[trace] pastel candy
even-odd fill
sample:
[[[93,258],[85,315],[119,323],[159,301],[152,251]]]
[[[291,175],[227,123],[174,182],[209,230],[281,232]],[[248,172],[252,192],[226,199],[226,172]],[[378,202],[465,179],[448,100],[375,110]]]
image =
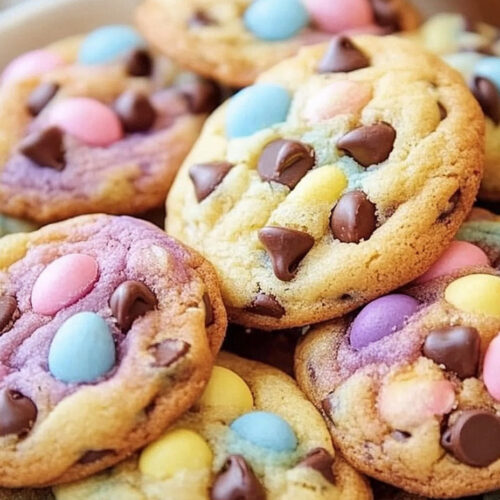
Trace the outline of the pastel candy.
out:
[[[373,10],[368,0],[304,0],[306,8],[318,27],[325,31],[332,33],[337,33],[342,31],[355,29],[371,25],[374,21]]]
[[[500,57],[485,57],[479,61],[476,65],[475,70],[475,75],[484,77],[488,79],[494,83],[500,92]]]
[[[210,469],[213,459],[213,455],[206,441],[197,433],[191,430],[179,428],[169,431],[160,438],[149,445],[142,452],[139,459],[139,469],[143,475],[147,475],[159,480],[171,478],[181,471],[188,470],[197,470]]]
[[[500,318],[500,277],[486,274],[471,274],[458,279],[449,284],[445,291],[445,300],[462,311],[490,316]]]
[[[9,217],[4,215],[0,215],[0,237],[10,234],[22,232],[30,232],[36,230],[37,226],[30,222],[15,218]]]
[[[280,40],[284,40],[292,37],[308,24],[309,20],[308,14],[301,1],[302,0],[254,0],[244,13],[244,23],[247,29],[260,39],[272,41]]]
[[[284,88],[280,86],[271,84],[257,84],[243,89],[230,100],[227,108],[226,123],[226,131],[228,136],[232,138],[249,136],[258,131],[284,121],[287,116],[291,101],[291,97],[288,91]]]
[[[256,411],[245,414],[234,421],[230,427],[241,438],[257,446],[279,452],[290,452],[295,450],[298,444],[296,436],[290,425],[281,417],[273,413],[261,411]]]
[[[473,76],[475,68],[478,62],[484,58],[484,55],[474,52],[459,52],[443,56],[443,58],[448,64],[461,73],[469,80]]]
[[[500,401],[500,335],[497,335],[489,345],[485,356],[483,368],[483,377],[484,383],[488,391],[495,400]]]
[[[72,316],[63,323],[54,337],[49,350],[49,369],[53,376],[64,382],[73,383],[92,382],[104,375],[115,365],[115,348],[113,338],[106,322],[98,315],[92,312],[81,312]]]
[[[416,280],[416,283],[424,283],[442,276],[448,275],[462,268],[476,266],[489,266],[490,264],[488,257],[480,248],[473,244],[463,241],[453,241],[448,248],[432,266],[429,270]]]
[[[73,304],[87,294],[92,288],[98,277],[98,265],[96,261],[93,257],[82,254],[68,254],[52,262],[41,272],[33,286],[31,300],[32,305],[34,312],[47,315],[51,315],[56,313],[63,308]]]
[[[54,125],[85,143],[92,146],[107,146],[121,139],[123,135],[122,126],[118,117],[112,109],[95,99],[83,97],[64,99],[53,106],[49,119],[50,125]]]
[[[372,95],[372,90],[370,85],[366,83],[343,80],[334,82],[330,84],[315,94],[306,104],[303,114],[304,118],[312,124],[328,120],[338,115],[345,114],[358,114],[368,103],[371,99]]]
[[[234,408],[241,414],[250,411],[253,407],[253,396],[247,384],[241,377],[231,370],[215,365],[208,383],[200,399],[199,403],[201,407],[223,407]]]
[[[7,83],[11,83],[21,79],[36,76],[52,70],[60,66],[64,65],[64,61],[58,54],[45,50],[35,50],[26,53],[12,60],[3,71],[1,79],[3,84]]]
[[[113,62],[134,49],[145,45],[143,38],[130,26],[122,25],[110,25],[99,28],[88,34],[83,41],[80,47],[78,55],[78,62],[82,64],[100,64]]]
[[[355,349],[360,349],[402,328],[406,320],[416,312],[420,304],[417,300],[409,296],[402,294],[390,294],[375,300],[371,302],[363,308],[352,323],[350,331],[350,344]]]

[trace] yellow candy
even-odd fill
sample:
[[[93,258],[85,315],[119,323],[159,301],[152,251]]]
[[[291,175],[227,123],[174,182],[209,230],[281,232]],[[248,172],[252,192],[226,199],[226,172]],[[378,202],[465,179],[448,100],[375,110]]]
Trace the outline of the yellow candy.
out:
[[[213,406],[211,407],[223,406],[235,408],[241,413],[245,413],[253,409],[253,396],[248,386],[242,378],[233,371],[220,366],[215,366],[210,379],[200,400],[200,406]]]
[[[482,274],[473,274],[458,279],[449,284],[445,292],[445,300],[457,308],[470,313],[477,313],[500,318],[500,278],[492,275]]]
[[[212,467],[213,454],[207,443],[200,435],[193,431],[186,429],[175,429],[168,432],[162,437],[149,445],[142,452],[139,459],[139,468],[142,473],[153,477],[156,479],[167,479],[173,476],[181,470],[198,470]]]

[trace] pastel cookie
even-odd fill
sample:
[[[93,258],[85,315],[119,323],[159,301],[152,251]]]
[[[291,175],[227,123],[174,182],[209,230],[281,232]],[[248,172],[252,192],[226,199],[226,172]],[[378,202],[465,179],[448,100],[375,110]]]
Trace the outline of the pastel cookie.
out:
[[[326,415],[335,444],[355,467],[369,475],[412,493],[437,498],[451,498],[488,492],[500,488],[500,377],[500,274],[490,266],[478,267],[473,259],[469,265],[372,301],[357,314],[313,328],[297,348],[295,364],[298,383],[308,396]],[[402,307],[403,299],[412,306]]]
[[[32,233],[5,236],[0,243],[0,485],[4,487],[38,486],[81,478],[115,464],[155,438],[193,404],[202,391],[225,332],[226,318],[213,269],[200,255],[186,248],[149,223],[128,217],[84,216],[49,226]]]
[[[442,55],[446,62],[456,69],[461,72],[481,106],[486,118],[486,150],[485,171],[479,195],[481,199],[493,201],[500,201],[500,55],[500,32],[497,27],[482,23],[474,23],[458,14],[439,14],[429,20],[414,34],[409,36],[437,54]]]
[[[266,330],[291,328],[338,317],[418,277],[445,250],[471,207],[480,182],[483,157],[483,114],[459,75],[438,59],[400,38],[367,36],[336,37],[329,44],[303,48],[299,54],[262,75],[256,84],[243,89],[213,113],[176,179],[167,199],[166,231],[201,252],[218,269],[224,299],[232,322]]]
[[[18,57],[5,68],[0,80],[0,212],[6,215],[43,223],[51,222],[86,213],[139,214],[160,206],[180,165],[196,139],[207,114],[219,100],[218,89],[211,83],[202,80],[190,73],[182,73],[169,61],[152,53],[138,33],[129,26],[104,26],[82,37],[65,39],[45,48]],[[57,64],[48,64],[45,58],[57,60]]]
[[[74,483],[53,488],[56,500],[108,500],[112,498],[123,500],[158,500],[168,498],[179,500],[274,500],[283,499],[320,500],[370,500],[372,496],[365,480],[334,452],[326,426],[320,415],[301,393],[293,380],[277,369],[221,352],[206,389],[198,403],[159,438],[136,455],[102,474]]]
[[[302,0],[144,0],[138,8],[136,17],[139,27],[151,44],[179,63],[201,74],[230,86],[241,87],[252,84],[261,73],[282,60],[295,54],[303,46],[328,40],[332,35],[347,31],[380,34],[417,28],[419,15],[406,0]]]

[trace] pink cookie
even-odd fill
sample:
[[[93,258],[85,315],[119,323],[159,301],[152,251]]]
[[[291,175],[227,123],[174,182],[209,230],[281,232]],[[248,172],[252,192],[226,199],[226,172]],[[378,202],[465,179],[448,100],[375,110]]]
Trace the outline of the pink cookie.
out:
[[[415,283],[421,284],[445,275],[452,274],[453,272],[463,268],[477,266],[489,266],[490,264],[488,257],[478,246],[464,241],[453,241],[449,247],[431,267],[430,269],[415,281]]]
[[[105,147],[119,140],[123,137],[123,133],[122,126],[118,117],[114,111],[109,107],[94,99],[83,97],[67,99],[56,104],[51,111],[49,120],[51,125],[57,126],[69,134],[74,136],[89,145]]]
[[[54,261],[46,267],[38,277],[33,287],[32,292],[31,299],[33,310],[38,313],[48,315],[56,314],[61,309],[74,303],[87,294],[92,288],[98,277],[98,265],[96,261],[93,257],[82,254],[68,254]]]
[[[1,78],[2,84],[11,83],[21,79],[36,76],[48,71],[52,70],[65,64],[64,60],[58,55],[46,50],[34,50],[24,54],[11,61],[4,70]]]
[[[330,33],[336,33],[347,30],[359,28],[373,24],[374,22],[373,10],[368,0],[304,0],[307,10],[319,28]]]

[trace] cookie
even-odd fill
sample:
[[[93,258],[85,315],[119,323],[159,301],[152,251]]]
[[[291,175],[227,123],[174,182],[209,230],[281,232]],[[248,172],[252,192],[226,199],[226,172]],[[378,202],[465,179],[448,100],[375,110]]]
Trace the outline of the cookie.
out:
[[[12,61],[2,73],[0,91],[0,213],[43,223],[51,222],[86,213],[138,214],[160,206],[180,165],[197,137],[207,113],[218,100],[217,89],[213,84],[199,80],[194,75],[180,72],[164,58],[154,56],[146,47],[141,37],[131,28],[124,26],[106,26],[81,37],[66,39],[46,48],[29,52]]]
[[[416,28],[419,17],[413,7],[405,0],[303,0],[188,0],[144,0],[137,10],[136,20],[145,37],[160,50],[179,63],[201,74],[233,87],[242,87],[252,84],[261,73],[287,57],[293,56],[302,46],[327,40],[334,34],[346,31],[369,31],[380,34]]]
[[[269,330],[295,327],[338,317],[383,294],[414,279],[428,267],[448,245],[473,204],[483,168],[483,114],[458,74],[432,55],[406,41],[393,37],[362,36],[351,38],[337,37],[329,44],[303,48],[297,57],[282,62],[219,108],[208,120],[201,137],[184,163],[167,199],[167,231],[203,254],[216,266],[231,321],[245,326]]]
[[[435,16],[425,23],[420,30],[410,37],[436,53],[442,55],[446,62],[461,72],[481,106],[486,118],[486,148],[485,171],[479,195],[481,199],[488,201],[500,201],[500,30],[496,27],[482,23],[474,23],[458,14],[441,14]]]
[[[108,500],[112,498],[123,500],[158,500],[168,498],[179,500],[265,500],[290,499],[367,500],[372,498],[367,482],[340,457],[335,454],[326,426],[320,415],[298,389],[294,381],[277,369],[225,353],[221,353],[205,391],[198,403],[158,440],[152,443],[139,454],[102,474],[76,483],[53,488],[56,500]]]
[[[356,314],[311,329],[296,351],[296,374],[301,387],[326,416],[335,443],[349,462],[364,473],[413,493],[431,497],[451,498],[482,493],[500,488],[500,387],[498,381],[500,329],[500,273],[488,264],[487,255],[478,247],[460,240],[461,248],[447,251],[424,276],[401,291],[373,300]]]
[[[208,379],[211,367],[225,332],[226,318],[213,269],[200,255],[186,248],[151,224],[125,216],[94,215],[76,218],[46,227],[32,233],[7,236],[0,240],[0,329],[0,485],[6,487],[37,486],[81,478],[116,463],[157,437],[196,400]]]

